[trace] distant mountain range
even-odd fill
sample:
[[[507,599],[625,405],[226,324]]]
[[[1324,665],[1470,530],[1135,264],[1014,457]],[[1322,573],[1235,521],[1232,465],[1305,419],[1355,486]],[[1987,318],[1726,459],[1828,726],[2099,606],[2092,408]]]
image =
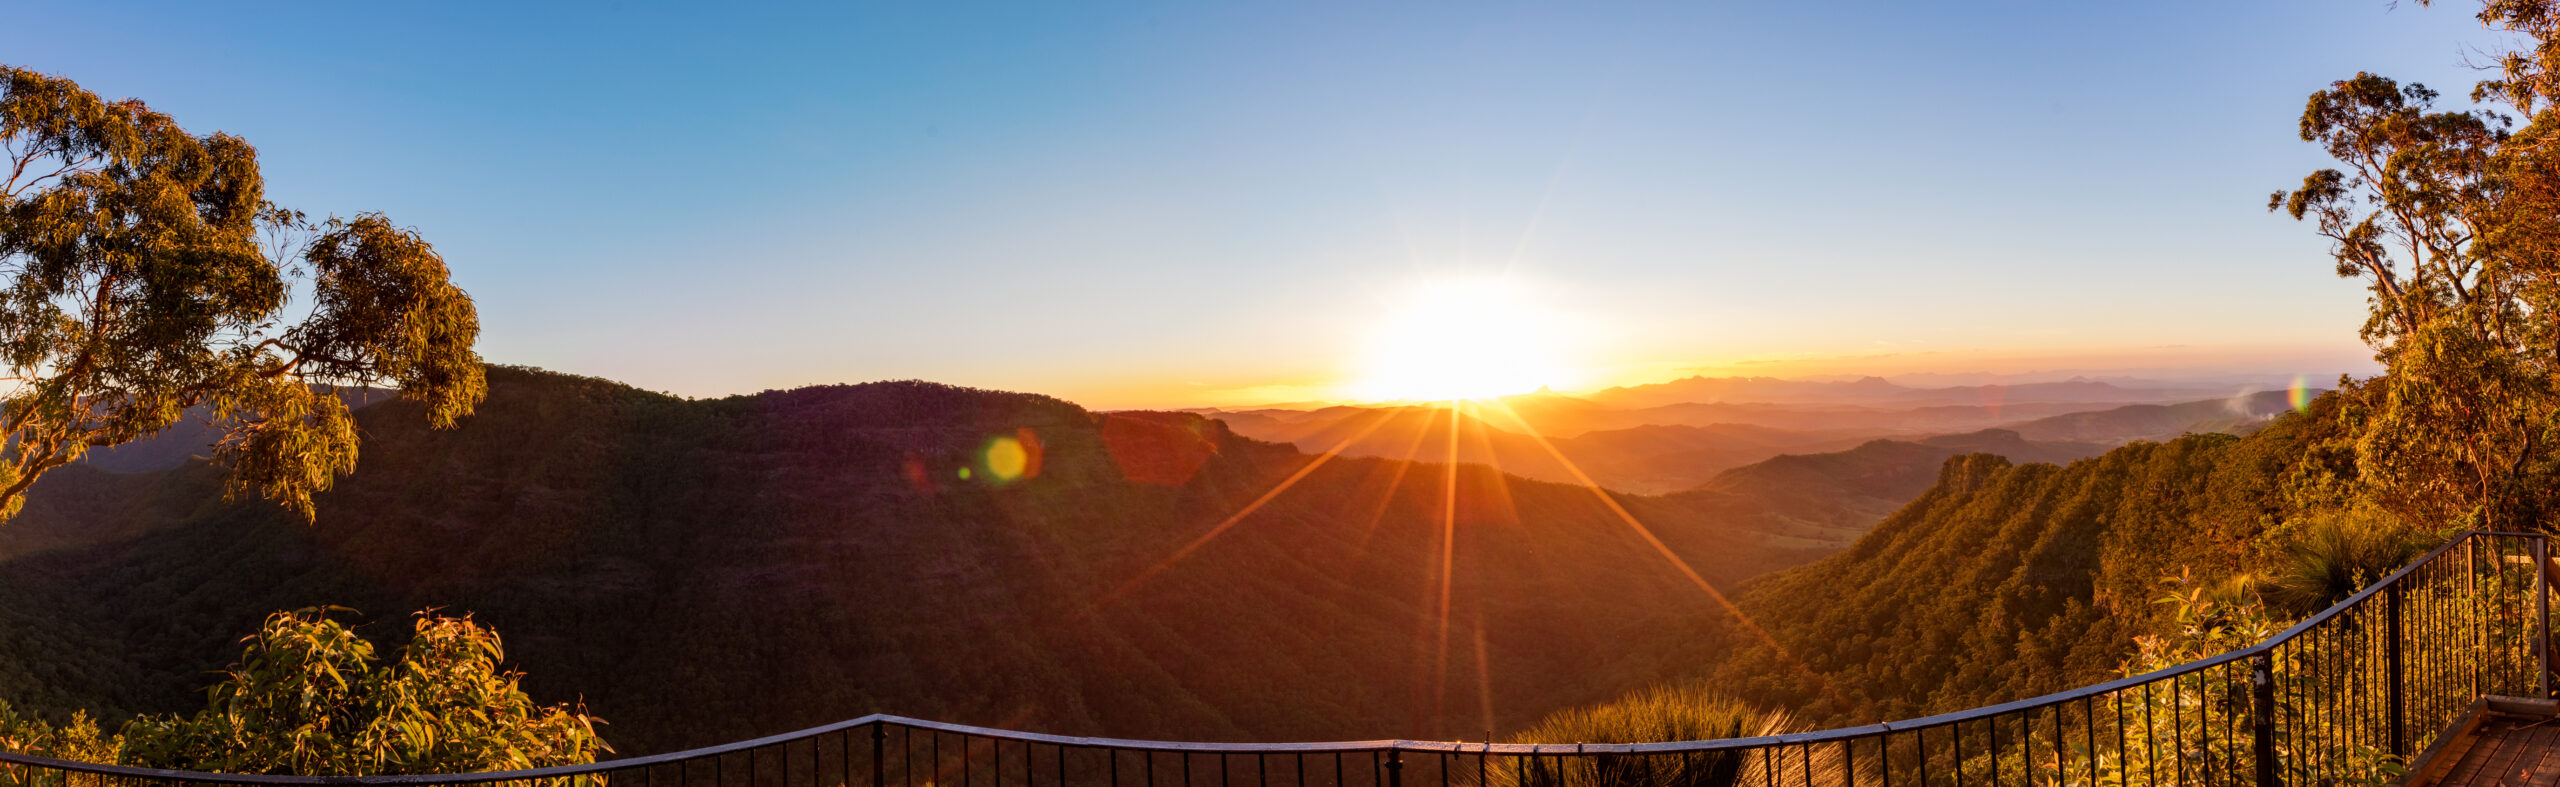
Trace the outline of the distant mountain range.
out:
[[[2196,399],[2216,395],[2216,391],[2190,388],[2124,388],[2108,382],[2077,380],[2072,381],[1931,388],[1904,387],[1877,376],[1850,381],[1821,382],[1751,377],[1695,377],[1661,383],[1611,388],[1581,397],[1597,404],[1623,409],[1638,409],[1676,404],[1759,403],[1925,406],[1942,405],[1997,407],[2010,404],[2163,402]]]
[[[1547,393],[1452,405],[1331,406],[1305,411],[1267,408],[1240,412],[1204,411],[1246,437],[1290,444],[1311,452],[1339,451],[1347,455],[1482,463],[1528,478],[1568,483],[1588,480],[1613,489],[1658,494],[1688,490],[1727,470],[1787,454],[1838,451],[1883,436],[1910,440],[1996,428],[2013,431],[2027,457],[2053,454],[2033,443],[2061,443],[2058,454],[2085,455],[2089,444],[2108,446],[2140,439],[2165,440],[2193,432],[2243,433],[2292,406],[2284,390],[2169,404],[2038,402],[1999,405],[1926,405],[1897,408],[1833,403],[1680,403],[1628,409]],[[1815,389],[1832,385],[1879,396],[1907,392],[1875,378],[1855,383],[1802,383],[1793,381],[1693,378],[1689,391]],[[2126,391],[2103,383],[2055,383],[2033,388],[2046,396],[2120,394]],[[1954,389],[1937,389],[1919,402]]]
[[[2295,408],[2289,391],[2265,391],[2238,397],[2163,405],[2131,405],[2098,411],[2063,414],[2007,425],[2027,439],[2118,444],[2139,440],[2164,441],[2193,433],[2247,434],[2268,423],[2270,419]],[[2306,399],[2324,392],[2315,390],[2306,392]]]

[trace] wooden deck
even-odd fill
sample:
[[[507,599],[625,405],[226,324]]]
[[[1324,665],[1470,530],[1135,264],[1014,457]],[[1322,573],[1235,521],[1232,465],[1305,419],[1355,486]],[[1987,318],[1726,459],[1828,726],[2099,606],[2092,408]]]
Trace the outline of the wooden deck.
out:
[[[2414,762],[2405,787],[2560,787],[2560,717],[2552,703],[2494,697],[2477,706]]]
[[[2450,769],[2431,784],[2449,787],[2560,787],[2560,724],[2553,724],[2551,719],[2529,719],[2501,716],[2486,720],[2465,739],[2453,742],[2443,754],[2454,759]]]

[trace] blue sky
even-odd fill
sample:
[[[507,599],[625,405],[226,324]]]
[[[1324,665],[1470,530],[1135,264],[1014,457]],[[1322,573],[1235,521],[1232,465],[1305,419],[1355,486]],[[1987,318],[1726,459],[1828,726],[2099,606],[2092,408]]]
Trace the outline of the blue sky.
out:
[[[383,211],[434,241],[482,309],[483,355],[701,397],[819,383],[912,378],[1057,394],[1093,406],[1166,406],[1325,396],[1360,374],[1360,355],[1413,292],[1442,280],[1505,276],[1568,328],[1568,389],[1705,371],[1822,374],[2065,370],[2336,375],[2360,362],[2361,290],[2332,276],[2316,237],[2262,210],[2265,196],[2324,163],[2293,131],[2307,93],[2363,69],[2467,94],[2466,48],[2493,45],[2462,5],[2393,8],[2383,0],[2117,3],[1996,1],[1922,3],[1335,3],[1331,2],[656,4],[193,5],[24,2],[0,31],[0,61],[65,76],[109,97],[139,96],[195,131],[229,130],[260,146],[273,199],[316,213]]]

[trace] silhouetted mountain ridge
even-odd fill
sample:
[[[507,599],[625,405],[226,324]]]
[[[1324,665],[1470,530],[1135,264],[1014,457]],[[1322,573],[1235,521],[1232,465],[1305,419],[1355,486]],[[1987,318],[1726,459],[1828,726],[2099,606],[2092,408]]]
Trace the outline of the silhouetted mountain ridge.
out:
[[[583,696],[626,755],[730,741],[878,711],[1067,733],[1203,739],[1442,737],[1516,725],[1555,708],[1602,699],[1683,669],[1643,646],[1661,617],[1722,614],[1589,489],[1510,478],[1478,466],[1315,456],[1235,435],[1216,421],[1177,413],[1091,413],[1054,398],[909,382],[823,387],[693,402],[590,378],[497,367],[488,401],[455,431],[427,430],[415,404],[392,400],[358,412],[365,440],[360,469],[317,498],[319,523],[308,526],[265,503],[221,503],[218,472],[199,461],[152,474],[73,469],[45,479],[24,515],[0,532],[0,698],[59,713],[78,706],[112,714],[194,708],[205,674],[236,656],[236,638],[269,611],[329,603],[363,610],[373,636],[398,637],[403,613],[429,607],[472,613],[501,632],[536,697],[553,702]],[[1673,499],[1615,495],[1616,501],[1713,582],[1725,585],[1822,554],[1786,535],[1754,532]],[[1587,669],[1593,651],[1625,654],[1624,668]],[[1479,684],[1497,701],[1489,718],[1476,703]],[[1454,480],[1456,520],[1441,519]]]

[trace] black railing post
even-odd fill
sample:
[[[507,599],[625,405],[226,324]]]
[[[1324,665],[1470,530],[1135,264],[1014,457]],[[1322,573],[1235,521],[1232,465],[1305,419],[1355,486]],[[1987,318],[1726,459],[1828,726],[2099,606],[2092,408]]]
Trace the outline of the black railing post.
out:
[[[875,723],[872,727],[872,787],[885,787],[885,742],[887,738],[885,723]]]
[[[1390,746],[1383,768],[1386,779],[1386,787],[1402,787],[1401,771],[1403,766],[1400,749]]]
[[[2385,591],[2386,682],[2387,708],[2391,750],[2394,755],[2405,758],[2410,753],[2405,704],[2405,682],[2402,640],[2403,585],[2395,581]]]
[[[2552,664],[2549,643],[2549,570],[2547,537],[2538,535],[2532,539],[2532,553],[2534,562],[2536,623],[2533,629],[2536,633],[2534,640],[2534,654],[2537,672],[2536,689],[2538,699],[2552,697],[2550,681]]]
[[[2475,624],[2470,627],[2472,657],[2465,659],[2472,665],[2471,676],[2472,696],[2476,699],[2487,694],[2486,659],[2481,656],[2487,649],[2488,618],[2481,610],[2481,596],[2478,588],[2481,569],[2478,546],[2483,538],[2475,534],[2464,537],[2464,550],[2465,602],[2471,606],[2470,612]]]
[[[2281,787],[2282,782],[2276,756],[2274,683],[2272,650],[2255,655],[2251,660],[2252,718],[2251,723],[2257,787]]]

